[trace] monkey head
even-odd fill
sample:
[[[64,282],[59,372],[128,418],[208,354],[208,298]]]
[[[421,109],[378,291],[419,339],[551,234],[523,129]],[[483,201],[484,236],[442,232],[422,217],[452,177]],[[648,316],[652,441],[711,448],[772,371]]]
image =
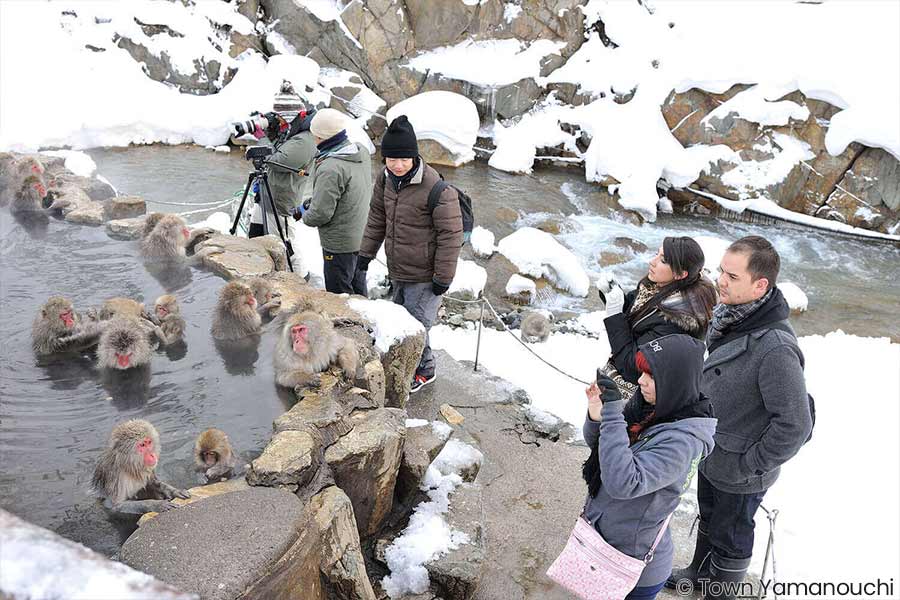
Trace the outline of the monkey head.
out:
[[[99,365],[108,368],[123,370],[138,366],[149,361],[150,351],[149,343],[140,323],[134,318],[115,318],[101,336],[97,352]]]
[[[259,305],[263,305],[268,303],[272,300],[274,293],[271,283],[261,278],[253,278],[248,283],[248,285],[252,291]]]
[[[202,432],[198,437],[195,443],[194,453],[195,455],[195,462],[198,467],[207,468],[214,466],[222,460],[228,461],[231,456],[231,444],[226,434],[220,430],[213,427]]]
[[[283,335],[290,336],[291,346],[295,354],[304,357],[310,353],[312,343],[323,340],[327,327],[327,321],[319,314],[312,311],[305,311],[292,315],[285,326]]]
[[[130,468],[133,472],[137,473],[147,469],[152,470],[158,462],[160,451],[159,434],[153,425],[144,420],[134,419],[121,424],[115,427],[109,440],[109,447],[116,451],[117,455],[126,458]]]
[[[257,302],[250,287],[240,282],[235,281],[231,281],[224,286],[220,293],[220,305],[227,309],[231,313],[235,315],[240,315],[250,313],[255,313],[257,306]]]
[[[64,297],[55,296],[48,299],[41,309],[41,318],[49,325],[51,330],[58,333],[74,329],[76,324],[77,317],[74,311],[72,303]]]
[[[158,219],[158,222],[153,231],[159,231],[166,239],[178,241],[178,245],[185,246],[190,238],[190,231],[184,219],[176,215],[170,214],[166,214]]]
[[[180,310],[176,296],[169,294],[160,296],[156,301],[154,309],[156,317],[161,320],[164,319],[170,315],[178,315]]]
[[[20,191],[23,195],[33,191],[37,196],[37,198],[42,199],[47,195],[47,189],[42,177],[40,175],[32,174],[26,177],[23,181],[22,186]]]

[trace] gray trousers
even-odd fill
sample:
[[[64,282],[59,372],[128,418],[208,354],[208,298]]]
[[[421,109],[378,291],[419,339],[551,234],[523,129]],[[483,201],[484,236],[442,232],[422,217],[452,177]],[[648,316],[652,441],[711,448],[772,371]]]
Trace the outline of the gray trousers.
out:
[[[430,377],[435,373],[435,363],[432,351],[430,347],[429,330],[436,320],[438,311],[442,301],[442,296],[435,295],[432,290],[432,282],[416,283],[393,282],[394,290],[392,301],[405,307],[411,315],[423,324],[426,331],[425,344],[416,373]]]

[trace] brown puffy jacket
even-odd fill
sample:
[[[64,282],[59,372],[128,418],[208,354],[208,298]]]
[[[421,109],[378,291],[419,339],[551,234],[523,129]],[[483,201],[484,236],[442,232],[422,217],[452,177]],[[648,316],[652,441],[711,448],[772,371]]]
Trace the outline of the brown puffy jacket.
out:
[[[390,279],[400,282],[415,283],[435,281],[449,286],[454,277],[463,240],[463,226],[457,191],[449,187],[442,193],[432,215],[428,209],[428,194],[440,177],[437,172],[422,160],[417,171],[408,184],[404,185],[398,195],[383,168],[376,179],[360,252],[363,257],[373,258],[384,241]]]

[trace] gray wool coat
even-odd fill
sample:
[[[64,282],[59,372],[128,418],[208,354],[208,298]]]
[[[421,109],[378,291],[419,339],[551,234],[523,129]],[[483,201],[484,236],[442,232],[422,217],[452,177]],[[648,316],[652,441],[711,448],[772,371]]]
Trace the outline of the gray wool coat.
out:
[[[700,465],[700,472],[718,489],[726,492],[745,494],[765,491],[777,480],[781,465],[797,453],[810,435],[812,424],[803,370],[804,358],[794,335],[777,329],[761,329],[717,347],[706,359],[703,369],[702,391],[712,401],[718,423],[715,438],[715,450]]]

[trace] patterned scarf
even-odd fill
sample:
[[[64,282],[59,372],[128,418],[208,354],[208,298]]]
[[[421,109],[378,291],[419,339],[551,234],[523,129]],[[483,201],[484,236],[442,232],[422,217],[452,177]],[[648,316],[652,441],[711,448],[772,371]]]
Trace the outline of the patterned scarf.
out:
[[[773,287],[762,297],[754,301],[742,304],[734,305],[719,304],[714,309],[708,332],[707,341],[708,346],[712,345],[715,341],[724,337],[727,331],[745,320],[763,305],[770,300],[776,288]]]

